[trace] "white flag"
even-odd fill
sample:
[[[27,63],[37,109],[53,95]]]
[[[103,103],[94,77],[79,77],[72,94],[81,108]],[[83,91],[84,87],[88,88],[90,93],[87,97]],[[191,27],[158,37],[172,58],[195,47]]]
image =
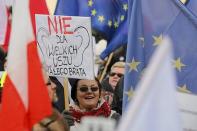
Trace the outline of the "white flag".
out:
[[[0,45],[4,44],[4,40],[6,31],[7,22],[7,18],[6,5],[4,0],[0,0],[0,14],[1,18],[0,19]]]
[[[116,131],[180,131],[182,130],[181,126],[180,113],[178,109],[177,99],[176,94],[176,84],[175,73],[171,66],[172,54],[171,47],[169,39],[165,39],[160,46],[153,55],[153,56],[147,69],[146,70],[144,75],[138,86],[134,96],[133,100],[129,105],[121,120],[119,125]]]

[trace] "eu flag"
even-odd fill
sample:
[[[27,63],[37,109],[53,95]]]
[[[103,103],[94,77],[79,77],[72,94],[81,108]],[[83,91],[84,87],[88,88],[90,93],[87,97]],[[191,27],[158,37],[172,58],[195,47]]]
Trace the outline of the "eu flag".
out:
[[[126,46],[127,45],[128,33],[128,20],[126,19],[125,21],[121,23],[121,24],[114,34],[108,45],[104,51],[100,54],[100,58],[104,60],[105,58],[106,57],[111,53],[117,49],[122,46]]]
[[[117,2],[114,0],[88,0],[88,5],[90,9],[91,12],[90,17],[91,15],[92,25],[93,30],[94,30],[102,36],[109,41],[112,37],[116,28],[117,28],[115,24],[119,22],[118,19],[119,7],[118,9]]]
[[[127,17],[128,7],[128,0],[120,0],[118,1],[117,2],[117,6],[119,10],[118,16],[117,18],[119,19],[117,25],[116,29],[111,39],[110,40],[108,45],[106,49],[100,54],[100,58],[102,59],[106,59],[104,58],[106,57],[111,53],[117,49],[122,46],[126,46],[127,45],[128,29],[128,21]],[[114,26],[116,24],[115,22]]]
[[[171,64],[176,71],[177,81],[177,89],[185,92],[197,94],[197,80],[196,82],[197,74],[197,52],[196,54],[197,46],[197,0],[186,0],[186,2],[181,2],[181,0],[134,0],[132,8],[128,14],[130,14],[129,19],[128,40],[126,62],[127,63],[124,82],[124,89],[123,108],[124,110],[128,102],[131,98],[138,82],[142,76],[144,71],[146,68],[150,58],[155,49],[160,45],[162,40],[165,36],[169,36],[172,40],[174,51],[174,57]]]
[[[58,0],[57,3],[56,7],[55,12],[54,14],[56,15],[60,15],[73,16],[77,16],[78,14],[78,0]]]

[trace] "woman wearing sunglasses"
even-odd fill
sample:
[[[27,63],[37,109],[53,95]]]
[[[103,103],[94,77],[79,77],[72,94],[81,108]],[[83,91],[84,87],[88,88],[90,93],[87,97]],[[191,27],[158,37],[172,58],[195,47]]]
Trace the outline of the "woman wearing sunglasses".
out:
[[[73,125],[77,126],[77,123],[80,123],[82,117],[89,116],[102,116],[108,118],[113,118],[117,120],[119,119],[120,115],[116,113],[117,112],[111,110],[110,106],[108,104],[105,100],[101,98],[101,87],[102,89],[100,82],[95,77],[95,80],[89,80],[81,79],[76,81],[71,90],[71,96],[74,101],[74,104],[70,105],[70,107],[69,111],[71,115],[74,118],[75,124]]]
[[[111,68],[108,77],[105,78],[101,83],[103,88],[102,93],[103,98],[108,102],[111,107],[112,107],[112,104],[114,92],[117,84],[121,77],[124,76],[125,66],[125,62],[119,61],[115,63],[114,63]]]

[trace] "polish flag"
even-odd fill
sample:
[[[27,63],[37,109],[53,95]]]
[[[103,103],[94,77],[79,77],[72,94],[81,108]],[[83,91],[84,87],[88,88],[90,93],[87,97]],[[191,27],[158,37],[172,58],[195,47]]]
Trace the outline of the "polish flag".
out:
[[[30,7],[29,5],[30,9],[31,17],[34,33],[34,34],[36,33],[35,20],[35,14],[49,14],[49,13],[46,2],[45,0],[30,0],[30,5],[29,3]],[[11,27],[11,23],[12,15],[9,9],[10,9],[11,6],[10,6],[6,8],[7,12],[6,13],[5,20],[7,21],[5,34],[5,39],[3,43],[3,47],[6,52],[8,50],[10,35]],[[13,4],[12,6],[14,6],[14,2],[12,1],[13,2],[9,2]],[[4,3],[4,7],[6,7],[5,5]],[[5,8],[1,9],[3,10]],[[1,5],[3,5],[2,3]],[[4,11],[0,11],[2,12]]]
[[[50,101],[46,86],[43,79],[41,69],[42,68],[37,51],[35,36],[32,28],[31,17],[29,10],[29,0],[17,0],[13,9],[12,26],[10,38],[10,43],[8,51],[8,56],[7,71],[8,75],[5,82],[3,90],[2,103],[0,114],[0,131],[26,131],[31,130],[32,126],[39,121],[52,113],[51,101]]]
[[[35,21],[36,23],[35,18],[35,14],[47,14],[48,16],[49,13],[47,5],[45,0],[30,0],[29,3],[30,1],[29,5],[31,16],[32,23],[34,34],[36,34],[36,28]]]

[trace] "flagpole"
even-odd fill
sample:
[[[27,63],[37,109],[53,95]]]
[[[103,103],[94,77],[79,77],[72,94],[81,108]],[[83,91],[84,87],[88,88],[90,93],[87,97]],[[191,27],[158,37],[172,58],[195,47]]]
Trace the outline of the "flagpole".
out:
[[[99,79],[100,83],[102,81],[106,73],[108,67],[113,57],[113,53],[112,52],[109,56],[109,57],[106,64],[105,65],[105,66],[100,78]]]
[[[48,6],[48,10],[51,16],[52,15],[54,14],[57,3],[57,0],[46,0],[47,8]]]
[[[65,78],[64,81],[64,98],[65,110],[68,110],[69,108],[69,99],[68,86],[68,78]]]

